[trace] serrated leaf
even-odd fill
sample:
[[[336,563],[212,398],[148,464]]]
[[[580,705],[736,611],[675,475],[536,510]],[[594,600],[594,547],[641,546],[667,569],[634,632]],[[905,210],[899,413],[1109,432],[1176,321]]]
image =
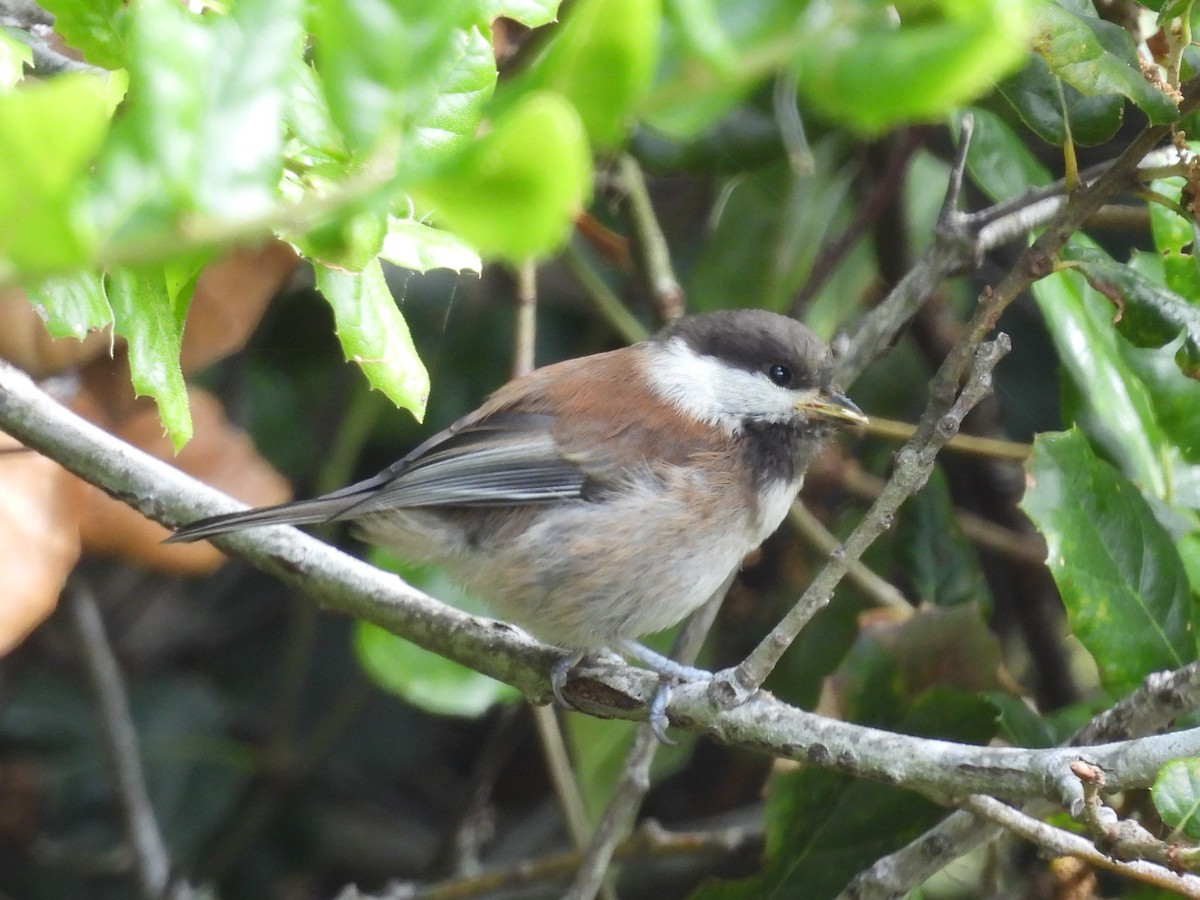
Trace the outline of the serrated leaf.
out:
[[[1099,18],[1089,4],[1086,14],[1070,10],[1050,1],[1033,6],[1036,24],[1035,51],[1044,58],[1051,72],[1085,95],[1118,94],[1126,97],[1143,110],[1153,124],[1173,121],[1179,115],[1174,101],[1146,80],[1137,65],[1137,53],[1130,36],[1123,28]]]
[[[30,46],[0,30],[0,90],[6,90],[16,85],[24,79],[24,66],[33,64],[33,54]]]
[[[192,430],[186,387],[179,363],[183,325],[191,294],[173,293],[169,290],[167,273],[162,269],[119,269],[109,274],[107,291],[114,318],[114,332],[126,339],[132,380],[136,395],[154,398],[164,426],[177,452],[191,438]]]
[[[33,273],[74,268],[89,263],[95,238],[78,221],[75,206],[88,165],[104,138],[112,110],[124,79],[90,73],[67,73],[49,81],[30,83],[0,96],[0,202],[0,272],[11,266]]]
[[[89,63],[114,70],[127,65],[128,59],[125,40],[130,14],[129,5],[123,0],[42,0],[40,5],[55,16],[54,29],[71,46],[82,53]]]
[[[400,267],[420,272],[441,268],[457,271],[481,272],[482,263],[478,254],[455,235],[416,220],[391,218],[379,257]]]
[[[1193,840],[1200,839],[1200,758],[1191,757],[1166,763],[1159,772],[1151,791],[1153,802],[1164,823]]]
[[[1094,454],[1081,432],[1076,431],[1038,436],[1028,467],[1030,483],[1021,505],[1048,543],[1048,566],[1059,588],[1073,631],[1095,659],[1105,688],[1121,695],[1133,689],[1149,672],[1180,667],[1195,658],[1191,596],[1185,572],[1171,535],[1159,524],[1151,508],[1132,483]]]
[[[1192,378],[1200,378],[1200,309],[1172,291],[1144,276],[1131,266],[1119,264],[1100,252],[1083,249],[1071,254],[1078,267],[1090,284],[1114,305],[1113,321],[1118,331],[1135,346],[1153,348],[1160,347],[1182,336],[1183,340],[1176,354],[1176,360],[1184,374]]]
[[[26,292],[45,322],[48,333],[53,337],[72,337],[81,339],[90,331],[102,328],[113,322],[113,312],[106,294],[103,278],[94,272],[82,272],[70,275],[54,276],[38,280],[27,285]]]
[[[127,106],[100,161],[95,208],[105,227],[126,237],[159,234],[185,213],[196,211],[224,218],[250,219],[275,205],[281,172],[284,104],[287,80],[295,73],[295,58],[301,53],[300,0],[240,0],[228,15],[193,15],[173,0],[146,0],[136,6],[130,33],[130,88]]]
[[[331,115],[351,148],[366,152],[386,139],[395,140],[424,113],[439,90],[440,81],[460,50],[454,34],[470,20],[473,7],[469,0],[442,0],[434,5],[424,0],[314,0],[311,10],[317,67],[322,76]]]
[[[495,86],[497,71],[491,43],[477,26],[452,33],[450,40],[455,53],[447,63],[447,69],[430,104],[416,122],[415,138],[422,151],[422,164],[432,165],[466,146],[475,135]]]
[[[412,195],[431,210],[434,219],[462,237],[485,256],[496,256],[518,261],[549,253],[563,244],[592,191],[591,153],[578,114],[563,98],[551,92],[529,93],[499,115],[491,130],[442,168],[435,176],[414,187]]]
[[[407,325],[389,290],[378,260],[373,260],[359,274],[319,265],[315,267],[317,286],[333,309],[337,333],[347,359],[356,362],[362,369],[372,387],[380,390],[398,406],[408,409],[419,419],[423,418],[430,387],[428,375],[418,356]]]

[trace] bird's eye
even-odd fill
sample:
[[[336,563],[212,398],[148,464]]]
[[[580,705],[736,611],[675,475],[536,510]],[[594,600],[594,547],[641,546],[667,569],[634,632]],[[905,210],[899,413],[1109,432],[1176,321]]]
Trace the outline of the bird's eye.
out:
[[[781,387],[785,387],[790,383],[792,376],[791,368],[786,365],[777,363],[770,366],[767,372],[768,376],[773,383]]]

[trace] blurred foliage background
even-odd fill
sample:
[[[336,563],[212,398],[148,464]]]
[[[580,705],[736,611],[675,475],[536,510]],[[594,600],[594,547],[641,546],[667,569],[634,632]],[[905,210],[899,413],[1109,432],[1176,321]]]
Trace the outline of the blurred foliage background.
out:
[[[538,364],[621,346],[679,313],[753,305],[798,316],[837,346],[933,245],[964,114],[975,120],[962,206],[978,211],[1053,184],[1059,197],[1121,152],[1145,125],[1178,119],[1179,89],[1196,70],[1192,3],[1065,0],[663,0],[386,0],[230,0],[219,2],[0,3],[0,353],[42,378],[82,415],[250,503],[311,495],[375,473],[509,379],[530,340]],[[558,896],[560,882],[537,866],[569,846],[530,716],[511,691],[370,626],[326,615],[279,584],[207,547],[160,547],[166,531],[30,453],[1,455],[5,659],[0,664],[0,894],[20,899],[135,896],[131,859],[71,616],[50,613],[61,594],[96,602],[126,679],[150,796],[177,873],[223,897],[319,898],[404,880],[493,897],[481,873],[527,866],[506,889],[511,896]],[[1051,746],[1155,671],[1195,660],[1194,603],[1200,581],[1197,267],[1188,115],[1169,154],[1070,243],[1061,267],[1002,316],[1014,349],[998,368],[994,395],[967,422],[983,450],[946,452],[933,479],[864,561],[887,584],[852,579],[806,630],[766,686],[786,701],[860,723],[971,742]],[[662,753],[641,815],[684,837],[646,837],[620,872],[622,897],[759,896],[833,897],[871,861],[914,838],[945,811],[910,792],[774,762],[686,734]],[[1029,229],[1017,227],[966,272],[940,282],[896,343],[848,391],[873,418],[914,422],[924,408],[927,384],[983,290],[1011,269]],[[739,575],[700,663],[714,669],[738,662],[800,594],[824,555],[820,535],[801,522],[774,535]],[[1136,896],[1131,884],[1054,867],[1022,845],[994,844],[922,888],[922,897],[1059,896],[1073,877],[1108,896]],[[841,440],[808,477],[803,500],[821,528],[844,537],[879,490],[899,442],[880,429]],[[588,814],[602,811],[633,727],[563,714]],[[448,601],[471,605],[440,573],[386,558],[331,528],[321,534]],[[1134,794],[1122,809],[1165,836],[1184,823]]]

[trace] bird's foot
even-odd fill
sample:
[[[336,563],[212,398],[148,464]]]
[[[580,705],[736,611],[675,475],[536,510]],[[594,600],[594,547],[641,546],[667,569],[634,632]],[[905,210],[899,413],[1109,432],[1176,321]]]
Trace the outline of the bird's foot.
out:
[[[665,733],[670,723],[667,710],[676,685],[687,682],[710,682],[714,675],[709,671],[677,662],[633,640],[622,640],[619,646],[626,654],[659,673],[660,679],[648,707],[647,722],[654,736],[664,745],[673,746],[677,743]]]
[[[576,709],[575,705],[566,699],[563,690],[567,683],[574,668],[585,657],[585,651],[579,650],[567,654],[554,663],[550,672],[550,683],[553,696],[557,704],[562,708],[568,710]]]

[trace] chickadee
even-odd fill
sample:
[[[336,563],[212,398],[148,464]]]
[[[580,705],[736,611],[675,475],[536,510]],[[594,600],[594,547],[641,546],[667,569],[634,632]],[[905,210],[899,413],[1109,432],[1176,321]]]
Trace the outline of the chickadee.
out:
[[[805,470],[835,426],[866,423],[864,414],[832,385],[829,347],[804,325],[762,310],[735,310],[686,317],[634,346],[550,365],[507,383],[482,405],[374,477],[317,498],[208,518],[182,527],[169,541],[193,541],[252,526],[353,520],[364,538],[407,559],[438,562],[502,617],[570,652],[552,671],[552,685],[559,702],[571,669],[588,650],[619,649],[669,675],[681,670],[634,639],[673,626],[709,598],[781,522],[801,487]]]

